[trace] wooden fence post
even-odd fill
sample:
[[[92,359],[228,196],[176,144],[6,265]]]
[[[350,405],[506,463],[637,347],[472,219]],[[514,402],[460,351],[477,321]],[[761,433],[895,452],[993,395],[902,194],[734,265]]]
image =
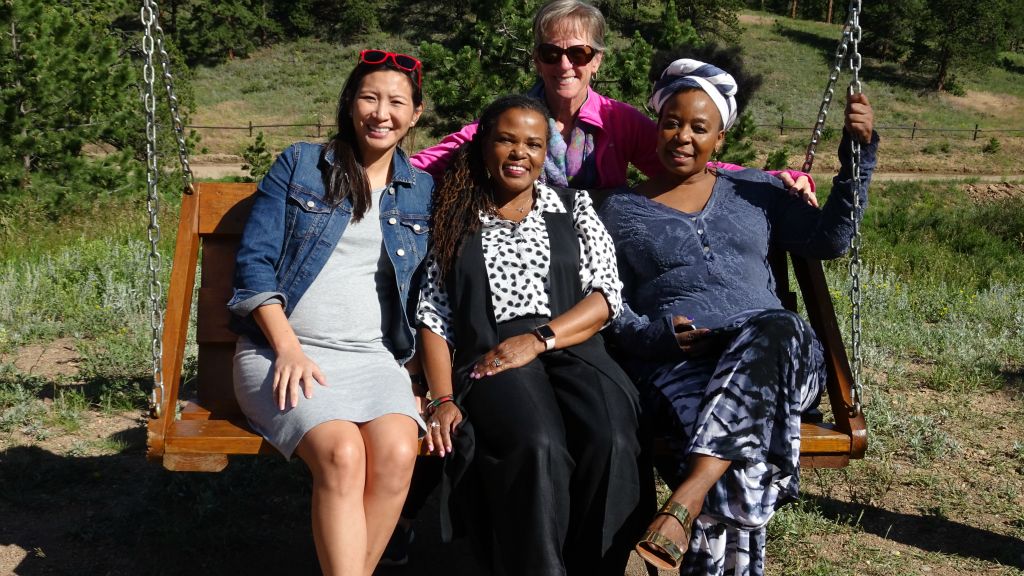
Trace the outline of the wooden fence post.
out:
[[[253,135],[253,125],[251,120],[249,120],[248,125],[248,131],[249,137],[252,137]]]
[[[913,124],[911,138],[913,140],[915,138],[917,126],[917,123],[916,120]]]
[[[973,135],[973,140],[977,140],[979,129],[979,125],[977,124],[976,123]]]
[[[784,124],[785,120],[785,116],[782,112],[780,119],[779,127],[780,133],[780,135],[784,135],[784,130],[785,126]]]

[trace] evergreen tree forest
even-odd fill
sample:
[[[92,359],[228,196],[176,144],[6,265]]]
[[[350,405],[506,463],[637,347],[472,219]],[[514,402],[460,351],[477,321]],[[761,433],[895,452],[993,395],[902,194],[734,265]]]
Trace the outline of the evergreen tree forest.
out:
[[[0,0],[0,208],[28,199],[38,206],[54,206],[138,189],[145,149],[141,90],[142,26],[138,18],[142,0]],[[520,91],[532,84],[531,19],[541,0],[302,0],[168,0],[159,3],[159,19],[165,32],[181,106],[186,114],[192,103],[188,71],[235,58],[246,58],[254,49],[306,36],[355,47],[381,32],[414,43],[427,71],[425,85],[440,131],[453,129],[470,119],[496,94]],[[1018,0],[900,0],[864,3],[865,46],[872,57],[911,69],[927,78],[925,90],[957,91],[959,79],[982,67],[1001,65],[1000,52],[1024,52],[1024,4]],[[616,45],[606,58],[594,86],[606,95],[642,106],[649,86],[647,75],[653,52],[682,44],[733,43],[740,33],[738,11],[749,8],[807,20],[842,22],[848,5],[832,0],[594,0],[606,16]],[[165,128],[161,145],[173,157],[173,144]],[[162,103],[162,126],[170,126]],[[743,161],[740,146],[732,160]]]

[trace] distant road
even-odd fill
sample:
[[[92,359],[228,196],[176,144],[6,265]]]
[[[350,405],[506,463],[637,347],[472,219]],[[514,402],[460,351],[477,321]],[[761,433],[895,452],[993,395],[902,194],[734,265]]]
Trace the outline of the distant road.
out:
[[[1024,181],[1024,174],[1005,175],[948,173],[922,173],[918,172],[902,173],[892,172],[894,173],[875,172],[873,179],[877,181],[910,181],[933,180],[969,180],[983,182],[1015,182]],[[823,174],[814,174],[814,178],[831,178],[830,174],[821,173]]]
[[[901,173],[895,172],[891,173],[877,172],[873,175],[876,181],[910,181],[933,180],[974,180],[982,182],[1017,182],[1024,181],[1024,174],[1004,175],[989,174],[979,175],[956,173],[929,173],[913,172]],[[193,162],[190,165],[196,178],[205,179],[218,179],[233,176],[243,176],[249,174],[240,163],[197,163]],[[812,174],[817,181],[828,181],[833,174],[821,172]]]

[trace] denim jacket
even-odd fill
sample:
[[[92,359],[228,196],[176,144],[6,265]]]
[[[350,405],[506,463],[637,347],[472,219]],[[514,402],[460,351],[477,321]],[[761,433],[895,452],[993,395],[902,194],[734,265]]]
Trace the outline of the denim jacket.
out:
[[[286,315],[290,315],[296,304],[322,269],[342,236],[352,215],[352,205],[349,198],[333,208],[325,202],[325,177],[330,171],[334,149],[311,143],[297,143],[282,152],[258,187],[254,204],[245,226],[237,255],[232,297],[227,306],[233,314],[231,328],[238,333],[247,335],[258,342],[266,342],[265,336],[250,315],[253,310],[273,299],[281,300]],[[430,207],[434,181],[430,175],[412,167],[403,151],[397,148],[392,161],[392,180],[380,201],[380,220],[384,245],[393,265],[401,310],[392,315],[396,322],[385,333],[389,348],[399,361],[405,363],[415,350],[414,319],[423,261],[427,253]]]

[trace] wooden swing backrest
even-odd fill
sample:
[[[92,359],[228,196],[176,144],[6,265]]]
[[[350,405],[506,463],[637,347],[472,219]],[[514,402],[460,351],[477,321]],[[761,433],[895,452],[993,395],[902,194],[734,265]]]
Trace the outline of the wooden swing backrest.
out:
[[[228,455],[274,453],[273,448],[248,428],[235,400],[232,379],[232,359],[237,336],[228,329],[230,314],[225,306],[231,295],[235,253],[250,208],[256,184],[203,183],[195,185],[195,193],[183,197],[165,318],[163,368],[165,390],[160,405],[160,417],[151,419],[148,428],[149,456],[172,470],[219,471],[227,465]],[[824,346],[829,372],[827,388],[835,424],[802,424],[801,465],[820,467],[841,467],[864,454],[867,440],[863,416],[850,417],[852,403],[850,370],[821,265],[818,261],[792,257],[793,265],[810,321]],[[195,380],[195,400],[179,401],[183,360],[197,272],[200,279],[197,306],[198,371]],[[786,308],[797,310],[797,297],[789,288],[785,254],[776,253],[770,258],[781,298]],[[203,261],[196,271],[200,252]]]

